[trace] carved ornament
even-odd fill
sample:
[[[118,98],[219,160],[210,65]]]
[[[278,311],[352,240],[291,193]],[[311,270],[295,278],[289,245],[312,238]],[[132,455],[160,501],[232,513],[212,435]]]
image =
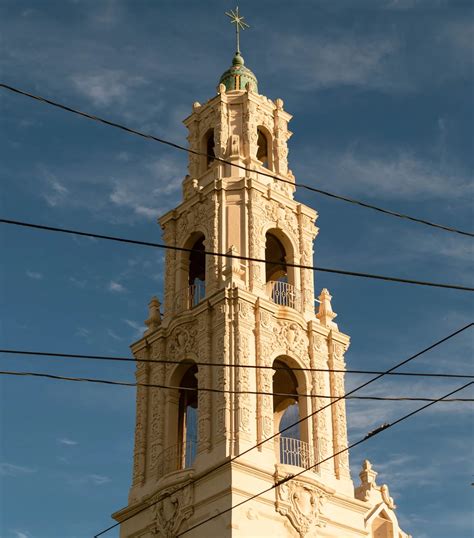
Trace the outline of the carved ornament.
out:
[[[193,514],[194,510],[193,487],[190,482],[183,490],[181,485],[166,489],[162,491],[156,496],[150,499],[150,503],[153,507],[155,526],[153,530],[153,536],[161,538],[174,538],[178,533],[184,521],[188,519]]]
[[[295,479],[292,479],[281,485],[276,488],[276,508],[279,513],[287,517],[293,526],[298,532],[301,538],[313,535],[316,528],[325,526],[325,523],[321,520],[324,504],[327,498],[327,493],[315,486]]]

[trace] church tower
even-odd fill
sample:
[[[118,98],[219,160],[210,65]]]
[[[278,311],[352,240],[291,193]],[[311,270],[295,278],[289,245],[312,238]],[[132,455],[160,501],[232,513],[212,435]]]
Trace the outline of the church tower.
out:
[[[168,389],[137,387],[133,480],[127,507],[113,514],[121,525],[120,538],[229,537],[343,537],[404,538],[408,536],[400,530],[386,486],[378,487],[369,462],[365,463],[361,475],[362,485],[354,490],[347,451],[332,459],[327,459],[347,446],[346,408],[344,399],[280,434],[285,427],[326,406],[330,401],[344,394],[344,357],[350,338],[338,329],[328,290],[321,290],[316,311],[312,271],[295,265],[312,266],[317,212],[294,199],[294,177],[288,166],[289,115],[281,98],[273,101],[258,93],[257,77],[246,66],[238,48],[230,68],[221,76],[216,95],[203,105],[195,101],[191,115],[183,120],[189,132],[189,172],[183,182],[183,202],[159,219],[166,245],[193,250],[189,251],[167,250],[163,308],[155,297],[150,302],[146,333],[131,348],[136,359],[152,359],[157,362],[137,362],[136,382],[173,387]],[[276,481],[310,467],[309,471],[230,511],[231,507],[272,486]],[[262,260],[256,261],[209,255],[204,252],[225,253]],[[224,511],[228,511],[197,527],[192,527]],[[276,180],[263,174],[276,175],[285,181]]]

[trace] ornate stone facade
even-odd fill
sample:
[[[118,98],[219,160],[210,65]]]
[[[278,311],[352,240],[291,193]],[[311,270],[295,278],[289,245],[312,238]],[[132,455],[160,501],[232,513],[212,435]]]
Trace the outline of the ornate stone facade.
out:
[[[316,211],[294,200],[294,178],[288,167],[289,116],[280,98],[273,101],[256,93],[250,84],[245,91],[227,91],[222,83],[216,96],[204,104],[194,103],[192,113],[184,122],[189,132],[189,173],[183,182],[183,202],[159,219],[166,245],[196,251],[196,241],[201,241],[203,250],[262,260],[266,262],[203,254],[205,279],[198,282],[206,290],[197,296],[197,285],[191,279],[191,252],[167,249],[163,308],[155,297],[150,303],[145,335],[131,346],[136,359],[152,359],[157,362],[137,362],[136,381],[170,387],[166,389],[138,387],[137,394],[133,478],[128,507],[113,515],[121,523],[121,537],[175,537],[293,536],[407,538],[396,522],[393,502],[383,488],[376,489],[367,472],[355,494],[350,475],[345,400],[334,401],[344,395],[345,353],[349,346],[349,337],[338,330],[328,290],[321,291],[319,310],[315,312],[313,270],[293,265],[313,266],[313,242],[317,234]],[[285,436],[279,419],[295,403],[300,421],[298,435]],[[263,490],[267,491],[238,510],[225,510]],[[195,447],[184,433],[195,415]],[[276,397],[277,371],[283,369],[284,391]],[[305,474],[278,485],[279,481],[306,468]],[[279,258],[268,259],[270,244],[279,250]],[[223,514],[194,529],[194,525],[224,510]],[[376,535],[369,521],[378,521]],[[272,179],[273,173],[285,181]]]

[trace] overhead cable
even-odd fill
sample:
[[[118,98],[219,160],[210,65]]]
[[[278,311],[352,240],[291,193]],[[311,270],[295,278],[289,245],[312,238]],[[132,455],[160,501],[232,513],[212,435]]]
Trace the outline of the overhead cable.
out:
[[[54,380],[103,384],[118,386],[152,388],[176,391],[199,392],[221,393],[241,395],[245,394],[254,395],[297,397],[319,398],[326,399],[333,399],[336,397],[330,395],[269,392],[245,390],[218,389],[203,387],[189,387],[173,386],[151,383],[118,381],[105,379],[78,377],[63,376],[41,372],[17,371],[0,371],[0,375],[8,376],[45,378]],[[384,401],[433,401],[433,398],[421,397],[374,396],[348,396],[343,399]],[[464,399],[456,399],[444,400],[447,402],[474,402],[474,398],[468,398]]]
[[[454,394],[463,390],[474,383],[470,382],[441,397],[434,400],[423,406],[422,406],[390,423],[386,423],[380,428],[368,433],[367,435],[337,452],[298,472],[290,474],[285,477],[278,480],[271,486],[259,492],[228,508],[216,513],[188,528],[181,533],[177,534],[177,538],[183,536],[189,532],[211,521],[224,514],[229,512],[282,485],[302,475],[308,471],[340,455],[365,442],[384,431],[402,422],[433,405],[442,401]]]
[[[369,203],[333,193],[302,183],[297,183],[274,174],[255,170],[206,153],[194,150],[168,140],[148,134],[126,126],[77,109],[9,85],[0,82],[0,87],[15,93],[44,103],[100,123],[122,130],[128,133],[136,135],[146,139],[154,141],[188,153],[209,158],[222,163],[230,165],[248,172],[255,173],[265,177],[305,189],[335,199],[353,204],[395,217],[408,220],[446,231],[456,233],[467,236],[474,237],[474,233],[465,231],[452,227],[439,224],[398,212],[382,208]]]
[[[383,373],[367,381],[348,392],[342,396],[336,398],[328,404],[305,416],[286,427],[279,432],[259,442],[238,454],[223,462],[212,469],[212,472],[232,463],[236,460],[280,435],[306,420],[307,420],[358,391],[401,367],[458,335],[474,325],[474,323],[470,323],[418,352],[405,359]],[[119,522],[115,523],[96,534],[93,538],[97,538],[120,525],[181,490],[185,488],[189,484],[186,484],[152,502],[128,515]],[[192,483],[196,482],[206,477],[210,472],[204,474]],[[451,396],[451,393],[445,396]],[[467,386],[473,382],[470,382]]]
[[[0,223],[41,230],[45,231],[69,234],[124,243],[191,253],[194,252],[203,255],[214,256],[268,264],[277,266],[281,265],[281,261],[264,260],[262,259],[228,253],[220,253],[209,251],[204,251],[190,248],[173,246],[160,243],[130,239],[114,236],[99,234],[64,228],[43,225],[21,221],[1,218]],[[286,262],[285,265],[291,267],[356,277],[408,284],[440,288],[468,291],[473,292],[474,288],[460,285],[440,283],[373,274],[369,273],[365,273],[315,266],[311,266]]]
[[[139,359],[128,357],[100,355],[91,355],[34,351],[30,350],[0,349],[0,353],[25,356],[34,356],[54,358],[60,358],[107,361],[129,362],[138,363],[176,364],[183,364],[188,361],[182,360],[156,359]],[[236,368],[255,369],[262,370],[266,369],[273,370],[287,370],[287,366],[278,366],[238,364],[229,364],[225,363],[192,361],[188,363],[193,365],[207,367]],[[292,371],[325,372],[356,374],[383,374],[383,371],[346,369],[316,368],[306,367],[291,367]],[[474,379],[474,375],[438,373],[413,372],[391,372],[385,375],[424,377]]]

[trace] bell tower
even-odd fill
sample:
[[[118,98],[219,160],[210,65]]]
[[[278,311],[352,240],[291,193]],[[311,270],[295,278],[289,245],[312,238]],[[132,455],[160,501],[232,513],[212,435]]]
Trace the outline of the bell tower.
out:
[[[328,402],[344,394],[344,357],[350,338],[338,330],[328,290],[321,290],[316,311],[312,271],[291,265],[312,266],[317,213],[294,199],[294,177],[288,166],[289,115],[281,98],[273,101],[258,93],[258,82],[238,50],[229,69],[221,76],[216,95],[204,104],[194,103],[191,115],[183,120],[189,132],[189,167],[183,183],[183,202],[159,219],[166,245],[187,248],[193,252],[167,250],[163,308],[155,297],[150,301],[146,332],[131,348],[136,359],[152,359],[157,362],[137,362],[136,381],[172,387],[165,389],[138,386],[133,475],[128,506],[113,515],[121,525],[120,537],[232,537],[285,536],[403,537],[391,519],[386,526],[394,534],[371,534],[364,523],[372,501],[355,499],[347,452],[316,465],[348,445],[344,399],[280,434],[288,425],[326,406]],[[198,527],[191,528],[306,467],[312,470]],[[226,253],[263,260],[253,261],[209,255],[204,252]],[[277,175],[283,182],[262,174]]]

